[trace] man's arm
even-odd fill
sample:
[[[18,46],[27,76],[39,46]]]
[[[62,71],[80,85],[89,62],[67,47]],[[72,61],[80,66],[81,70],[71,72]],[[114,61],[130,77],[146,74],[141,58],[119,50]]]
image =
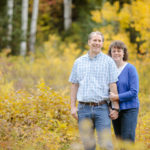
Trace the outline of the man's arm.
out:
[[[118,95],[117,87],[116,83],[112,83],[108,86],[110,86],[110,93],[115,93],[113,94]],[[114,99],[110,97],[110,99],[113,105],[113,107],[119,109],[119,99],[118,98]]]
[[[72,83],[71,88],[71,112],[72,116],[76,119],[78,119],[77,112],[76,102],[77,98],[77,93],[79,85],[78,83]]]
[[[109,85],[110,89],[110,93],[115,93],[113,94],[118,95],[117,87],[116,83],[112,83]],[[112,103],[112,107],[119,110],[119,99],[112,99],[110,96],[110,99]],[[110,110],[110,115],[111,119],[115,120],[116,119],[118,118],[118,112],[115,110]]]

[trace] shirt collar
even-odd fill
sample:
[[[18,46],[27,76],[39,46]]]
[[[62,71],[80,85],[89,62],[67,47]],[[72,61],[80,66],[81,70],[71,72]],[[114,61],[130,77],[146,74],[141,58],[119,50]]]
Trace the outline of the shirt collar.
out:
[[[100,57],[102,54],[102,52],[101,52],[92,58],[90,57],[89,52],[88,50],[87,57],[91,60],[96,59]]]

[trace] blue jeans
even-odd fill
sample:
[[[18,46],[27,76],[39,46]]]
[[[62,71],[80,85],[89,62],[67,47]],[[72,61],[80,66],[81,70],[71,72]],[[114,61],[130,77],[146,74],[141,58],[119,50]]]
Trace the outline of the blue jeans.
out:
[[[126,140],[134,142],[135,140],[135,132],[137,123],[137,119],[139,110],[139,108],[133,108],[131,109],[121,110],[119,114],[119,115],[118,119],[112,121],[113,123],[113,125],[115,133],[116,136],[124,140]]]
[[[113,149],[111,135],[111,128],[110,130],[111,125],[111,121],[109,117],[109,110],[107,104],[105,104],[98,106],[91,106],[79,103],[78,108],[78,120],[79,128],[81,139],[83,143],[85,150],[95,150],[96,148],[96,142],[94,134],[94,129],[96,129],[98,140],[98,144],[99,144],[101,148],[106,148],[104,149],[112,150]]]

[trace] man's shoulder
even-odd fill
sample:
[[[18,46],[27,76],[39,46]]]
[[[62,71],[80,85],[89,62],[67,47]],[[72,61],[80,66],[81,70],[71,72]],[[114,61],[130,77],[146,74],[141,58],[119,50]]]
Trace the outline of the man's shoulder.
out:
[[[107,60],[109,61],[113,61],[113,60],[109,55],[102,53],[102,57]]]
[[[79,63],[88,58],[88,54],[84,54],[86,55],[83,55],[79,57],[75,60],[75,63]]]

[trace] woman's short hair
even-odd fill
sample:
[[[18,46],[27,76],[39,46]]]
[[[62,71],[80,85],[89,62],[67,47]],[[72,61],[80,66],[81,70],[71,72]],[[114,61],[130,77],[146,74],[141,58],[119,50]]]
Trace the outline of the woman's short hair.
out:
[[[88,36],[88,40],[89,40],[95,35],[100,35],[102,38],[102,42],[104,42],[104,36],[101,32],[97,31],[93,31],[95,32],[91,32]]]
[[[119,40],[116,40],[112,42],[109,47],[108,55],[111,56],[111,49],[114,48],[123,49],[124,53],[124,55],[123,60],[126,61],[128,60],[128,51],[126,46],[123,42]]]

